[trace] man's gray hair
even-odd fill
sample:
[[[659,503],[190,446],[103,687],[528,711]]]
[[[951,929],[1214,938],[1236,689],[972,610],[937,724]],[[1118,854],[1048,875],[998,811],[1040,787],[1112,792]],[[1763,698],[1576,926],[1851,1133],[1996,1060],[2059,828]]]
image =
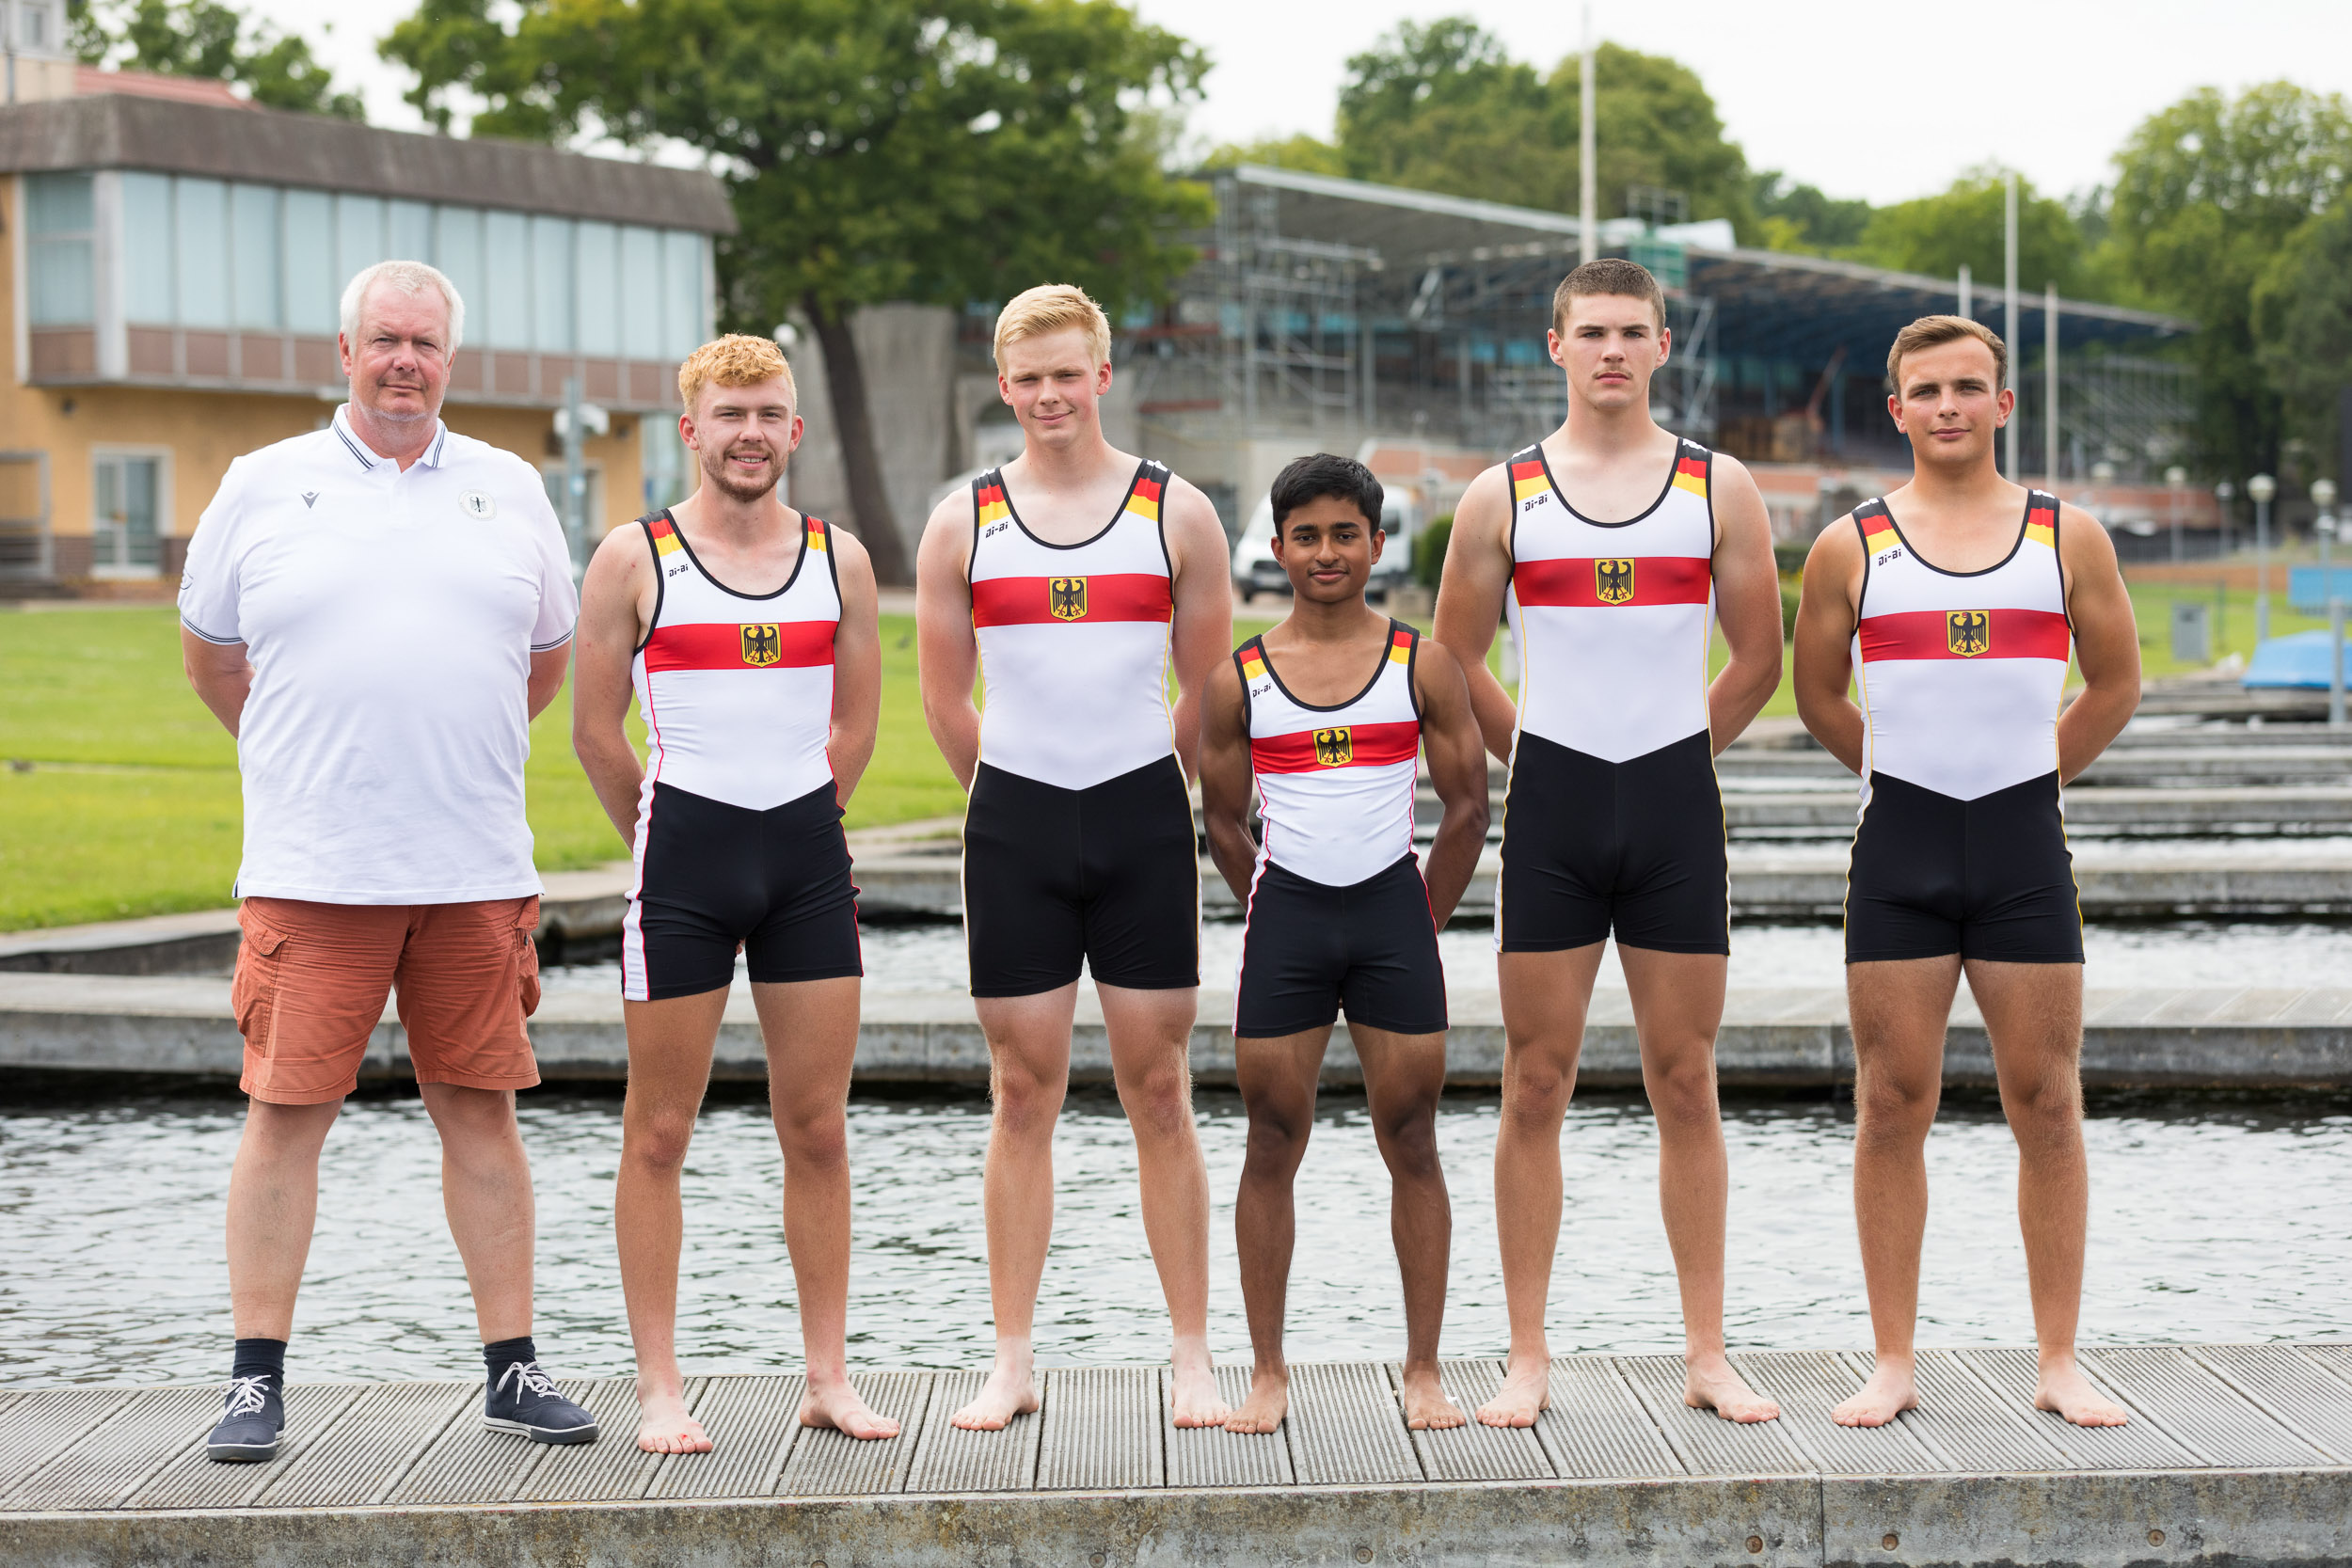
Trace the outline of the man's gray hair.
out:
[[[447,303],[449,323],[447,352],[453,356],[462,342],[465,313],[463,301],[453,283],[440,270],[421,261],[394,260],[376,262],[353,276],[341,298],[340,325],[342,335],[357,349],[361,307],[371,288],[379,282],[412,297],[437,288]]]

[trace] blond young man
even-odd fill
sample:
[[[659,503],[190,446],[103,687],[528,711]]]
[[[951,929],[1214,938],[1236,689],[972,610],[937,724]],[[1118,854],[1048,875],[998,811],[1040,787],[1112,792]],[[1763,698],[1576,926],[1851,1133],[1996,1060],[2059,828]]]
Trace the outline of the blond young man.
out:
[[[1531,1426],[1548,1401],[1549,1365],[1544,1321],[1564,1202],[1559,1139],[1603,944],[1613,933],[1630,993],[1647,1091],[1660,1131],[1661,1208],[1681,1289],[1688,1403],[1744,1422],[1778,1415],[1727,1363],[1722,1328],[1727,1171],[1711,1055],[1724,999],[1729,944],[1725,831],[1712,758],[1742,732],[1776,687],[1781,668],[1780,610],[1767,511],[1744,467],[1659,427],[1649,415],[1649,382],[1671,350],[1660,285],[1633,262],[1604,258],[1575,269],[1555,293],[1549,353],[1565,374],[1569,415],[1558,431],[1475,480],[1456,511],[1435,628],[1465,671],[1488,750],[1510,764],[1497,929],[1506,1053],[1494,1190],[1512,1339],[1505,1385],[1477,1414],[1488,1425]],[[1524,670],[1517,703],[1487,670],[1486,657],[1507,610]],[[1731,658],[1709,682],[1710,632],[1719,621]]]
[[[1211,503],[1161,465],[1113,450],[1101,431],[1097,404],[1111,387],[1108,320],[1080,289],[1048,284],[1019,294],[1000,313],[993,343],[1001,394],[1024,428],[1024,453],[933,511],[919,549],[917,571],[918,651],[926,715],[937,744],[968,794],[963,883],[973,996],[992,1053],[993,1118],[984,1202],[997,1353],[981,1394],[952,1418],[959,1427],[996,1430],[1040,1403],[1033,1373],[1032,1320],[1053,1221],[1052,1133],[1067,1087],[1071,1033],[1082,964],[1094,975],[1119,1092],[1136,1139],[1144,1227],[1173,1320],[1172,1419],[1182,1427],[1222,1422],[1206,1338],[1209,1188],[1191,1114],[1187,1052],[1198,1002],[1199,870],[1186,782],[1194,768],[1200,692],[1231,641],[1227,542]],[[986,717],[972,703],[976,673],[986,678]],[[1166,696],[1171,664],[1179,696]]]
[[[630,1062],[614,1220],[639,1376],[640,1448],[652,1452],[708,1451],[713,1438],[686,1409],[674,1338],[682,1219],[679,1182],[740,948],[770,1058],[771,1104],[785,1167],[784,1229],[799,1292],[807,1375],[799,1420],[866,1439],[895,1435],[898,1423],[869,1409],[847,1379],[845,1344],[850,1210],[845,1111],[857,1039],[862,967],[850,863],[840,817],[875,748],[880,689],[877,595],[867,553],[856,540],[781,503],[774,492],[803,432],[790,369],[772,341],[732,335],[698,348],[679,370],[680,436],[700,465],[701,484],[685,501],[606,536],[585,577],[575,695],[574,747],[637,865],[624,923],[623,996]],[[648,725],[650,766],[642,765],[622,726],[632,692]]]
[[[1863,810],[1851,862],[1846,933],[1850,1013],[1857,1064],[1854,1196],[1877,1355],[1871,1379],[1833,1415],[1843,1425],[1881,1426],[1916,1403],[1914,1348],[1920,1255],[1928,1205],[1924,1146],[1936,1111],[1948,1012],[1963,970],[1987,1024],[2004,1108],[2020,1149],[2018,1201],[2039,1348],[2037,1404],[2082,1426],[2122,1425],[2127,1414],[2090,1386],[2074,1357],[2089,1206],[2079,1085],[2083,952],[2079,911],[2060,812],[2060,788],[2099,755],[2133,714],[2140,687],[2136,621],[2109,538],[2095,519],[2000,475],[1994,438],[2014,411],[2002,340],[1973,319],[1941,316],[1917,320],[1899,335],[1888,356],[1889,413],[1914,451],[1913,481],[1824,530],[1808,557],[1795,637],[1795,690],[1805,727],[1862,780]],[[2071,655],[2086,686],[2059,714]]]

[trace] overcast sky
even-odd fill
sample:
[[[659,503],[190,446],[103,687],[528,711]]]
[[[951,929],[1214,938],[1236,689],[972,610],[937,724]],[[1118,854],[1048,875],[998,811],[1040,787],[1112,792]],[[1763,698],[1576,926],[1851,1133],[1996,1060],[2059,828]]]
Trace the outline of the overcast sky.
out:
[[[2110,155],[2142,118],[2201,85],[2233,89],[2283,75],[2310,88],[2352,95],[2352,0],[2049,0],[2006,8],[1889,4],[1886,0],[1677,0],[1677,4],[1594,6],[1599,37],[1681,60],[1697,71],[1753,167],[1776,168],[1833,194],[1886,202],[1942,189],[1959,171],[1991,159],[2013,164],[2042,188],[2059,194],[2110,180]],[[1216,62],[1193,124],[1212,142],[1304,131],[1327,135],[1345,61],[1406,17],[1425,21],[1469,9],[1520,56],[1547,68],[1579,45],[1578,0],[1502,0],[1404,6],[1382,0],[1136,0],[1146,18],[1198,40]],[[373,41],[415,8],[411,0],[258,0],[256,10],[308,36],[343,80],[362,84],[372,118],[393,126],[418,123],[400,97],[405,79],[374,57]]]

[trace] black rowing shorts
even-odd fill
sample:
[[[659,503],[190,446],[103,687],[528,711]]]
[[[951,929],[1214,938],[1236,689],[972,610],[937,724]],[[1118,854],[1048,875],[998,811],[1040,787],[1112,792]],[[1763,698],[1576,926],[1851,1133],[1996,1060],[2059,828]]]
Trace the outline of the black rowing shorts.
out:
[[[724,989],[731,984],[739,947],[754,983],[785,983],[862,975],[856,894],[833,781],[803,797],[764,811],[723,803],[657,782],[644,832],[639,884],[624,916],[623,994],[628,1000],[662,1000]]]
[[[1724,820],[1709,736],[1704,731],[1622,763],[1610,763],[1526,732],[1516,742],[1505,810],[1498,926],[1501,951],[1557,951],[1597,943],[1613,933],[1620,945],[1677,953],[1728,954],[1729,890]]]
[[[1069,790],[979,763],[970,793],[963,832],[963,896],[973,996],[1032,996],[1076,982],[1083,963],[1100,985],[1146,990],[1191,989],[1199,984],[1200,875],[1196,832],[1182,766],[1172,755],[1084,789]]]
[[[1328,1026],[1343,1009],[1350,1023],[1408,1036],[1443,1033],[1448,1027],[1445,988],[1434,920],[1417,860],[1409,853],[1372,878],[1344,888],[1314,882],[1269,862],[1262,864],[1253,880],[1237,983],[1234,1034],[1237,1038],[1279,1037]]]
[[[1879,772],[1871,776],[1869,797],[1852,846],[1846,907],[1846,956],[1848,963],[1948,957],[2024,963],[2082,963],[2084,959],[2078,896],[2061,816],[2058,777],[2055,772],[1967,801]]]

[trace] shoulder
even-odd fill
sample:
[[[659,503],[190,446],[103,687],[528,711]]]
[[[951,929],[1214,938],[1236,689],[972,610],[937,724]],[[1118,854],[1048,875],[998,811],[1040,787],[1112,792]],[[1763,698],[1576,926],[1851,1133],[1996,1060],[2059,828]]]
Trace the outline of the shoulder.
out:
[[[837,569],[862,572],[871,576],[870,554],[861,540],[845,530],[835,527],[828,519],[818,519],[823,522],[824,548],[833,557]]]
[[[1721,450],[1700,447],[1699,451],[1707,455],[1710,491],[1719,486],[1735,487],[1748,493],[1760,494],[1753,473],[1741,460]]]
[[[2070,570],[2105,568],[2115,569],[2118,560],[2112,538],[2099,518],[2083,509],[2061,501],[2058,503],[2057,544],[2061,561]]]
[[[1468,484],[1455,507],[1454,529],[1455,538],[1491,534],[1499,538],[1507,531],[1513,511],[1513,483],[1508,464],[1497,464],[1483,470]]]
[[[1863,558],[1863,545],[1856,520],[1857,515],[1850,512],[1835,520],[1817,536],[1808,551],[1804,570],[1809,575],[1817,569],[1833,570],[1842,567],[1859,567]]]
[[[1163,520],[1171,525],[1196,530],[1205,528],[1213,530],[1221,537],[1225,530],[1214,503],[1200,488],[1167,468],[1165,465],[1153,465],[1164,478],[1163,492]]]
[[[503,500],[511,494],[527,494],[546,502],[545,484],[538,468],[516,453],[476,438],[448,430],[441,438],[443,445],[441,463],[444,469],[462,483],[495,487]]]
[[[960,563],[966,560],[974,544],[977,516],[975,495],[969,485],[954,488],[931,509],[918,545],[918,564],[953,561]]]

